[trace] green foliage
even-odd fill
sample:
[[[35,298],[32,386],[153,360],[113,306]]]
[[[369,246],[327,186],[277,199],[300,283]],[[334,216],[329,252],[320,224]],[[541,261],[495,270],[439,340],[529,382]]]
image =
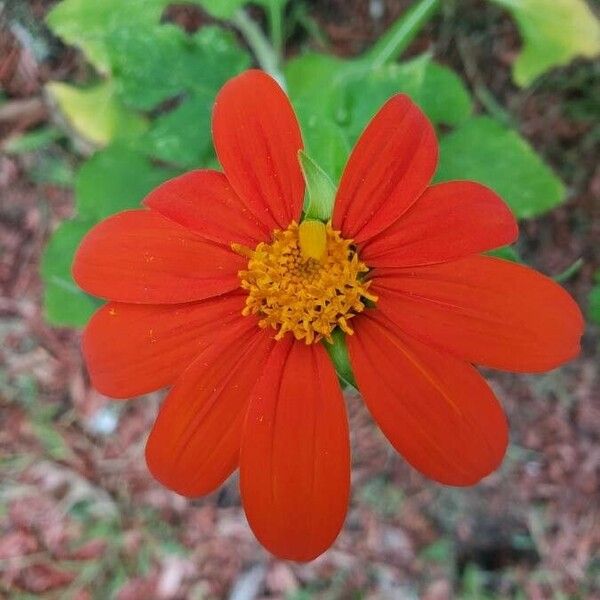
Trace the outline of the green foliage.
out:
[[[420,106],[435,125],[454,126],[454,131],[441,138],[441,154],[437,180],[472,179],[487,184],[505,199],[519,218],[528,218],[543,214],[564,200],[565,194],[564,186],[518,133],[487,117],[471,117],[472,103],[469,94],[461,80],[454,72],[432,61],[430,56],[424,55],[407,62],[372,68],[362,60],[344,61],[330,56],[309,53],[289,62],[285,70],[290,95],[299,115],[311,157],[322,166],[334,181],[338,180],[348,154],[341,155],[344,146],[351,146],[359,136],[366,124],[389,97],[397,93],[406,93]],[[322,123],[329,123],[335,130],[332,137]],[[315,137],[312,130],[320,132]]]
[[[337,182],[341,176],[351,149],[351,144],[346,131],[334,121],[323,115],[316,114],[309,108],[300,107],[296,112],[302,125],[302,134],[307,152],[332,180]]]
[[[519,254],[516,249],[512,246],[506,246],[490,251],[485,254],[513,262],[519,263],[523,262]]]
[[[308,201],[305,206],[305,214],[306,218],[327,221],[331,216],[335,199],[336,189],[331,180],[315,161],[310,158],[304,151],[299,151],[299,159],[306,183],[307,190],[306,191]]]
[[[9,154],[19,154],[37,151],[42,149],[51,144],[62,137],[62,133],[57,127],[49,126],[40,128],[11,139],[4,145],[4,151]]]
[[[445,565],[452,564],[454,549],[453,545],[450,539],[442,537],[424,548],[420,553],[420,558],[430,562],[439,563]]]
[[[406,63],[385,65],[367,72],[364,78],[354,80],[349,86],[348,108],[350,113],[349,131],[352,140],[357,139],[366,124],[388,98],[397,93],[407,94],[425,113],[434,124],[457,125],[470,116],[472,106],[470,97],[461,80],[452,70],[432,62],[430,55],[423,55]],[[368,94],[364,93],[365,88],[369,90]]]
[[[588,313],[590,320],[600,325],[600,271],[597,271],[595,278],[596,284],[593,288],[589,296],[589,300]]]
[[[354,142],[368,121],[391,95],[398,93],[409,94],[435,124],[455,125],[468,117],[471,111],[471,102],[469,94],[461,80],[453,71],[434,62],[427,53],[404,63],[395,63],[374,67],[363,60],[343,60],[324,55],[309,53],[290,61],[285,71],[292,100],[300,106],[310,105],[314,113],[321,112],[348,129]],[[328,92],[323,99],[324,88]]]
[[[169,4],[169,0],[129,0],[125,3],[121,0],[64,0],[52,9],[47,18],[47,22],[53,32],[69,44],[77,47],[83,52],[90,63],[103,73],[110,73],[114,54],[111,43],[117,36],[134,39],[142,35],[158,23],[165,7]],[[148,44],[153,43],[150,37]]]
[[[90,62],[104,77],[90,86],[80,88],[57,82],[48,85],[48,93],[55,101],[72,131],[95,146],[107,146],[83,164],[75,178],[76,219],[59,227],[50,242],[41,268],[45,286],[45,309],[48,320],[53,324],[79,326],[84,324],[99,303],[78,290],[71,277],[70,271],[73,254],[83,235],[100,220],[122,210],[138,207],[142,199],[152,188],[187,169],[213,164],[215,160],[210,137],[210,119],[214,98],[224,82],[250,65],[250,59],[231,33],[219,27],[204,27],[197,34],[189,35],[174,25],[160,21],[169,0],[64,0],[49,13],[48,22],[53,31],[65,41],[78,47]],[[155,118],[149,118],[148,111],[155,111]]]
[[[210,134],[211,111],[216,94],[224,82],[250,65],[250,58],[231,32],[220,26],[205,26],[192,35],[161,19],[171,0],[62,0],[48,15],[49,27],[67,43],[78,47],[98,73],[86,86],[78,87],[52,82],[47,88],[73,132],[99,150],[86,161],[75,177],[76,219],[59,227],[48,247],[42,268],[47,316],[52,323],[82,325],[98,303],[79,291],[69,275],[72,255],[83,234],[98,221],[118,211],[136,207],[151,188],[188,169],[217,165]],[[564,187],[518,133],[487,117],[474,117],[471,96],[460,77],[450,69],[435,62],[427,53],[402,63],[393,62],[427,19],[439,8],[437,0],[418,0],[367,53],[356,59],[346,60],[310,51],[282,65],[288,91],[301,123],[306,152],[302,162],[309,181],[307,212],[314,218],[326,219],[331,213],[331,200],[351,149],[370,119],[391,95],[406,93],[421,107],[435,126],[451,132],[441,136],[441,153],[437,180],[473,179],[491,186],[508,202],[518,217],[525,218],[542,214],[564,200]],[[229,20],[242,31],[259,59],[278,66],[280,61],[259,30],[239,9],[247,4],[242,0],[190,0],[218,19]],[[275,47],[279,48],[285,28],[281,20],[287,0],[255,0],[266,10]],[[69,185],[73,178],[68,163],[58,160],[38,165],[37,178]],[[531,31],[533,0],[494,0],[512,11],[523,30]],[[340,372],[351,380],[343,338],[329,348]],[[535,52],[553,41],[564,50],[564,38],[539,20],[542,43],[535,39]],[[54,132],[21,142],[22,152],[53,140]],[[512,260],[519,260],[513,249],[501,249],[499,255]],[[528,46],[520,60],[530,62]],[[537,67],[525,71],[529,78]],[[576,0],[560,0],[560,6]]]
[[[203,163],[208,157],[212,157],[212,146],[210,121],[212,105],[214,101],[214,92],[199,92],[169,112],[158,116],[153,122],[149,130],[132,143],[137,147],[140,153],[144,153],[154,158],[182,168],[194,168]]]
[[[550,68],[567,64],[579,56],[592,58],[600,54],[600,24],[584,0],[491,0],[510,11],[517,23],[523,38],[524,48],[513,66],[513,76],[516,83],[522,86],[529,85],[536,78]]]
[[[174,25],[162,23],[141,34],[130,36],[128,31],[119,30],[110,37],[111,55],[114,75],[120,86],[120,94],[124,104],[143,110],[150,110],[162,102],[183,94],[192,98],[196,95],[211,92],[213,97],[226,80],[249,66],[248,55],[239,48],[232,34],[217,27],[205,27],[195,34],[190,36]]]
[[[91,87],[82,89],[60,82],[52,82],[46,86],[49,95],[57,105],[70,127],[82,137],[98,145],[105,145],[115,138],[120,137],[136,136],[142,133],[146,127],[146,120],[142,117],[125,108],[116,96],[114,82],[108,79]]]
[[[32,181],[42,184],[49,184],[64,187],[70,187],[73,183],[74,177],[73,168],[69,161],[63,157],[44,153],[39,153],[34,163],[29,170],[28,174]]]
[[[417,102],[435,124],[457,125],[471,114],[471,102],[469,94],[459,77],[449,69],[437,64],[426,54],[405,63],[383,65],[374,69],[365,59],[343,60],[327,55],[308,53],[290,61],[284,69],[290,96],[298,114],[306,140],[309,154],[319,163],[333,180],[337,181],[347,158],[347,153],[341,153],[353,145],[368,122],[388,98],[397,93],[406,93]]]
[[[54,234],[45,250],[41,266],[41,275],[44,282],[44,310],[46,318],[51,324],[76,327],[85,324],[93,312],[101,305],[100,301],[86,294],[78,288],[71,276],[71,264],[74,253],[81,240],[90,227],[92,223],[88,221],[74,220],[62,223]]]
[[[75,181],[76,208],[79,216],[88,222],[93,223],[119,211],[134,208],[139,208],[141,199],[155,187],[164,181],[176,175],[178,171],[155,166],[146,157],[120,145],[114,145],[98,152],[81,167]]]
[[[150,190],[180,172],[174,169],[160,168],[152,164],[147,158],[124,146],[115,144],[97,153],[81,167],[76,177],[75,190],[77,218],[62,224],[53,235],[43,257],[41,273],[45,285],[44,302],[46,317],[50,323],[58,325],[81,326],[85,324],[100,302],[81,291],[71,277],[71,266],[73,255],[82,238],[92,226],[105,217],[126,209],[139,207],[140,201]]]
[[[461,582],[462,592],[459,596],[460,600],[494,600],[492,596],[486,592],[486,585],[489,578],[488,574],[473,563],[469,563],[466,567],[463,574]]]
[[[563,201],[565,197],[565,189],[562,183],[518,133],[505,127],[494,119],[487,117],[476,117],[465,122],[450,134],[442,138],[440,146],[440,162],[436,177],[437,182],[456,179],[471,179],[487,185],[498,193],[510,206],[518,218],[531,218],[545,213]]]
[[[247,4],[249,0],[188,0],[199,5],[207,12],[215,18],[228,20],[233,18],[236,12]],[[262,5],[270,10],[282,10],[288,0],[252,0],[252,3]]]
[[[335,367],[337,373],[343,384],[352,386],[357,389],[357,385],[352,371],[345,339],[345,335],[338,327],[332,332],[333,343],[323,342],[324,345]]]
[[[78,46],[97,70],[112,77],[87,90],[77,90],[63,84],[52,83],[49,90],[57,99],[68,119],[78,126],[79,132],[93,142],[102,144],[111,141],[115,136],[136,138],[139,134],[139,127],[126,136],[136,117],[130,110],[150,111],[165,101],[177,100],[183,104],[172,119],[154,124],[149,135],[155,141],[151,149],[156,149],[158,135],[168,135],[171,139],[166,160],[173,158],[173,137],[186,133],[189,138],[190,123],[186,118],[193,118],[198,129],[204,129],[210,118],[210,106],[218,90],[226,80],[248,67],[250,63],[247,53],[240,48],[232,34],[218,27],[204,27],[197,34],[189,35],[173,24],[160,22],[160,17],[169,0],[133,0],[126,2],[119,0],[64,0],[51,11],[47,20],[52,30],[66,42]],[[165,159],[160,152],[157,158]]]

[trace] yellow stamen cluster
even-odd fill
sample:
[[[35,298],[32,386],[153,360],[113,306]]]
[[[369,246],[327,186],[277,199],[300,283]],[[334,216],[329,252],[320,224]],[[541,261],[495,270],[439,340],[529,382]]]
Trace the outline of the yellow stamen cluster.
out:
[[[347,321],[365,309],[365,300],[376,301],[376,297],[368,292],[370,282],[362,280],[369,269],[358,257],[351,240],[345,240],[331,226],[307,222],[300,225],[294,222],[287,229],[274,231],[272,243],[260,243],[254,251],[233,244],[234,250],[249,257],[248,269],[239,272],[241,287],[249,292],[242,314],[247,315],[255,314],[261,317],[259,324],[263,328],[271,327],[278,331],[274,339],[281,339],[288,331],[308,345],[324,338],[331,342],[331,335],[336,326],[350,335],[354,332]]]

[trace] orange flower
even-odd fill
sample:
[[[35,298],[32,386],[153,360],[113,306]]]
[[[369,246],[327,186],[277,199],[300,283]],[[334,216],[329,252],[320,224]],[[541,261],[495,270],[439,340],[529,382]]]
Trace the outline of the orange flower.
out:
[[[553,368],[577,355],[583,320],[574,301],[556,283],[528,268],[479,253],[513,242],[518,234],[513,216],[497,195],[478,183],[456,181],[429,186],[437,164],[437,142],[431,123],[405,95],[392,97],[371,121],[352,152],[338,189],[331,223],[302,219],[305,186],[297,155],[303,144],[291,103],[275,81],[260,71],[248,71],[227,83],[217,97],[213,120],[214,143],[224,172],[197,170],[162,184],[145,199],[146,209],[122,212],[101,222],[84,238],[74,261],[74,278],[85,291],[110,301],[93,316],[84,334],[83,349],[94,386],[106,395],[123,398],[171,386],[147,443],[146,456],[150,470],[163,485],[185,496],[199,496],[216,490],[239,466],[244,509],[255,535],[274,555],[295,560],[311,560],[329,547],[338,535],[346,514],[350,483],[350,450],[346,411],[337,376],[325,347],[335,330],[344,331],[352,370],[370,412],[393,446],[418,470],[441,484],[472,485],[499,466],[507,445],[507,423],[499,403],[472,363],[513,371],[536,372]]]

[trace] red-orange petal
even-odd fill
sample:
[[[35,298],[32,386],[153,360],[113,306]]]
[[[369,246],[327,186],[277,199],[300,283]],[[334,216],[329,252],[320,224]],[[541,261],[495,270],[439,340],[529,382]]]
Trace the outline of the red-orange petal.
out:
[[[431,479],[447,485],[464,486],[474,484],[497,468],[502,461],[508,442],[508,430],[505,416],[494,394],[481,376],[470,364],[438,351],[403,334],[376,309],[367,311],[353,322],[355,333],[347,338],[350,359],[355,377],[366,404],[378,425],[396,450],[416,469]]]
[[[241,294],[227,295],[198,302],[173,305],[147,305],[116,303],[108,303],[96,312],[85,329],[82,343],[84,356],[93,386],[102,393],[115,398],[126,398],[150,392],[172,384],[194,359],[211,341],[220,337],[237,321],[241,320],[245,297]]]
[[[384,313],[404,331],[427,343],[448,351],[470,362],[504,370],[522,372],[539,372],[554,368],[576,356],[580,348],[580,340],[583,330],[583,320],[578,306],[568,293],[552,280],[527,267],[492,257],[474,256],[449,263],[406,269],[376,269],[373,273],[373,283],[370,290],[379,297],[377,308]]]
[[[518,235],[518,226],[509,208],[494,191],[478,183],[466,181],[456,181],[439,184],[428,188],[411,208],[388,228],[367,242],[360,250],[360,258],[371,267],[408,267],[447,262],[497,248],[514,242]]]
[[[203,239],[191,231],[171,222],[152,210],[131,210],[111,216],[94,227],[84,238],[75,255],[73,266],[73,276],[78,285],[90,294],[118,302],[151,304],[180,303],[199,300],[222,294],[239,287],[238,271],[246,266],[246,260],[229,249]]]
[[[277,344],[265,368],[264,374],[253,393],[244,428],[240,461],[240,484],[244,508],[251,527],[259,540],[269,551],[281,558],[302,561],[313,560],[332,544],[342,527],[347,509],[350,479],[350,456],[348,426],[343,397],[332,365],[322,345],[304,345],[288,337]]]
[[[255,320],[247,316],[234,336],[219,340],[203,351],[181,376],[162,405],[146,446],[146,461],[153,476],[168,488],[184,496],[195,497],[212,492],[222,484],[238,465],[242,428],[251,392],[276,342],[272,338],[272,332],[259,329]]]
[[[300,129],[291,104],[285,93],[274,79],[259,70],[250,70],[228,81],[218,94],[213,113],[213,138],[219,160],[232,187],[258,219],[270,230],[286,227],[293,220],[299,220],[304,198],[304,182],[298,159],[298,151],[303,147]]]
[[[342,231],[344,237],[353,239],[358,243],[364,242],[388,227],[410,208],[427,187],[436,169],[438,153],[437,141],[433,127],[423,113],[407,96],[397,95],[388,100],[365,129],[352,152],[342,177],[336,199],[333,215],[333,228]]]
[[[271,234],[260,221],[249,211],[230,185],[223,173],[212,170],[196,170],[167,181],[152,191],[143,201],[146,206],[178,224],[188,228],[204,238],[230,247],[232,242],[243,244],[254,248],[259,242],[268,240]]]

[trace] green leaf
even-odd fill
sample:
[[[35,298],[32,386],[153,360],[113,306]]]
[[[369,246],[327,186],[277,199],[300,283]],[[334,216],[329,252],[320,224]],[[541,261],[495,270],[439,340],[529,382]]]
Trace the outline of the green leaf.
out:
[[[513,77],[516,83],[521,86],[529,85],[535,78],[551,68],[567,64],[579,56],[592,58],[600,54],[600,25],[593,12],[583,0],[491,0],[509,11],[516,20],[523,39],[523,48],[513,67]]]
[[[44,313],[48,322],[55,325],[79,327],[85,325],[94,311],[101,305],[101,301],[88,295],[78,288],[71,276],[71,265],[75,251],[84,235],[92,226],[94,222],[77,220],[63,222],[54,233],[45,250],[41,264],[41,276],[44,283]]]
[[[462,122],[470,116],[472,111],[472,102],[470,94],[460,76],[447,67],[429,60],[426,66],[425,76],[421,88],[415,96],[415,101],[419,104],[430,119],[436,124],[455,125]]]
[[[309,52],[287,62],[284,71],[289,95],[294,104],[309,106],[316,112],[338,118],[332,110],[339,102],[340,91],[343,94],[344,87],[348,80],[362,76],[367,70],[366,66],[359,61],[344,60],[328,55]]]
[[[114,30],[120,30],[136,37],[139,31],[159,22],[162,13],[169,0],[64,0],[52,9],[47,17],[47,22],[51,30],[66,43],[76,46],[83,51],[90,63],[103,73],[109,73],[111,69],[111,51],[108,39]]]
[[[407,93],[417,102],[435,124],[456,125],[469,117],[472,107],[469,94],[459,77],[447,68],[434,63],[429,55],[424,55],[403,64],[389,64],[373,69],[363,60],[342,60],[331,56],[312,53],[290,60],[286,67],[285,73],[289,94],[301,124],[308,153],[336,183],[339,179],[352,146],[369,121],[387,100],[396,93]]]
[[[409,94],[435,124],[456,125],[468,118],[472,109],[470,96],[460,78],[451,70],[433,62],[428,54],[401,64],[388,64],[372,69],[365,61],[359,60],[346,61],[329,56],[309,53],[288,62],[285,72],[290,97],[298,113],[305,137],[310,141],[311,122],[317,124],[313,128],[323,138],[327,132],[323,124],[327,122],[345,132],[344,146],[352,146],[369,121],[391,96],[398,93]],[[309,147],[310,153],[335,180],[339,174],[340,168],[336,166],[337,174],[324,165],[322,143],[318,138]],[[342,145],[338,144],[335,164],[344,164],[347,156]]]
[[[302,128],[303,138],[307,152],[327,174],[334,183],[338,182],[345,166],[351,147],[346,130],[325,116],[313,113],[310,109],[306,110],[302,106],[296,109]]]
[[[173,110],[157,118],[146,133],[138,139],[134,146],[147,155],[165,162],[185,168],[197,167],[212,150],[211,129],[211,114],[215,96],[211,93],[207,94],[197,93]]]
[[[80,136],[97,145],[102,146],[106,145],[115,138],[139,135],[147,126],[145,119],[125,108],[116,96],[114,82],[108,79],[91,87],[82,89],[60,82],[49,83],[46,87],[48,93],[58,107],[71,128]]]
[[[518,263],[524,263],[521,257],[517,251],[514,246],[506,246],[490,251],[486,252],[487,255],[499,258],[513,262]]]
[[[151,110],[164,101],[197,91],[210,92],[214,95],[225,81],[248,66],[250,62],[248,54],[240,48],[233,34],[218,27],[204,27],[191,36],[173,24],[160,22],[161,15],[170,0],[65,0],[49,14],[48,22],[52,29],[67,42],[82,49],[92,64],[103,73],[112,73],[118,96],[127,106],[144,110]]]
[[[307,200],[308,200],[305,211],[306,218],[320,220],[325,222],[330,219],[332,212],[336,193],[336,189],[330,178],[311,157],[307,155],[304,151],[300,150],[298,156],[306,184]]]
[[[67,157],[60,155],[55,155],[48,152],[44,152],[36,155],[35,163],[28,169],[28,175],[35,183],[54,185],[64,187],[72,187],[74,176],[73,168]]]
[[[329,354],[338,375],[343,382],[357,389],[357,385],[353,374],[345,341],[345,335],[338,327],[332,332],[333,344],[323,341],[324,346]]]
[[[600,271],[598,271],[595,276],[596,284],[592,289],[589,296],[588,315],[590,320],[600,325]]]
[[[117,30],[110,35],[111,53],[115,75],[120,85],[120,96],[127,105],[143,110],[150,110],[160,103],[183,93],[197,91],[216,93],[226,80],[245,69],[249,64],[249,58],[246,52],[239,48],[232,34],[217,27],[205,27],[191,37],[174,25],[167,24],[131,36],[127,30]]]
[[[4,146],[3,150],[9,154],[21,154],[40,150],[48,146],[63,136],[62,132],[57,127],[44,127],[33,131],[25,133],[17,137],[9,139]]]
[[[565,189],[563,184],[520,135],[488,117],[476,117],[465,122],[450,134],[442,138],[440,145],[440,161],[435,179],[439,181],[466,179],[481,182],[496,191],[509,205],[518,218],[529,218],[544,214],[565,200]]]
[[[140,203],[147,193],[164,181],[180,173],[176,170],[161,168],[154,165],[145,157],[119,144],[110,146],[104,150],[98,152],[83,165],[77,175],[75,185],[76,206],[78,213],[83,219],[96,221],[123,210],[140,207]]]
[[[456,125],[468,118],[471,113],[472,105],[469,94],[460,78],[451,70],[433,62],[430,56],[426,54],[404,63],[385,65],[371,71],[350,83],[349,88],[350,123],[348,127],[351,140],[356,140],[366,125],[386,101],[396,93],[406,93],[425,113],[434,124]]]
[[[288,62],[284,71],[289,95],[299,119],[307,152],[318,163],[334,182],[338,181],[346,162],[351,146],[345,126],[348,122],[349,115],[346,104],[346,87],[349,80],[364,73],[364,66],[354,61],[344,61],[331,56],[312,53],[308,53]],[[327,93],[322,93],[325,88]]]

